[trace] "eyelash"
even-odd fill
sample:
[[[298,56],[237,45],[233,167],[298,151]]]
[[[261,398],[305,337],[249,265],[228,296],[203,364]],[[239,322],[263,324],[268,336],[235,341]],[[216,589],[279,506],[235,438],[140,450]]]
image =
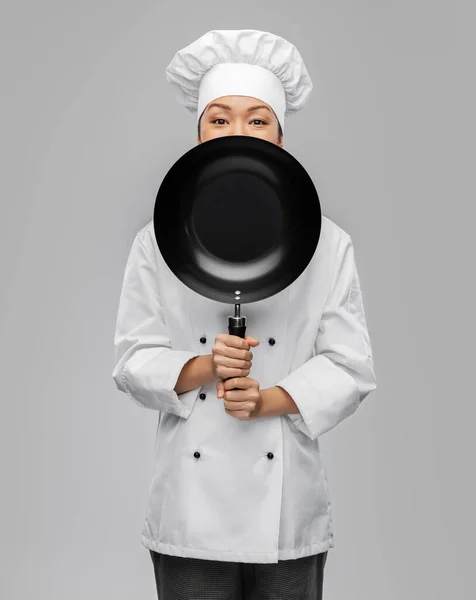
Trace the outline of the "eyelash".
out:
[[[217,118],[211,121],[212,124],[216,124],[214,123],[219,120],[221,121],[225,121],[226,120],[221,118]],[[262,119],[254,119],[251,121],[260,121],[264,125],[268,124]]]

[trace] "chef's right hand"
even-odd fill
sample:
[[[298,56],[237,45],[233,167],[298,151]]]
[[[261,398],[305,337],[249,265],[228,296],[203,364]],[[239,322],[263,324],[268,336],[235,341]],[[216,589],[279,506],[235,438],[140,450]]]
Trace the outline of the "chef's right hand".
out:
[[[219,334],[215,339],[215,343],[212,349],[212,368],[215,378],[227,379],[233,377],[247,377],[250,372],[253,354],[250,350],[250,346],[254,347],[261,343],[256,338],[246,335],[244,339],[235,335],[225,334]]]

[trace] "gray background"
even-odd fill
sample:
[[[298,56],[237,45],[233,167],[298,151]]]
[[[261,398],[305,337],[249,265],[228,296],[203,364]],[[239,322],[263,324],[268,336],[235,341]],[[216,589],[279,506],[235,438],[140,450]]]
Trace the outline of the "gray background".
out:
[[[475,147],[474,16],[469,2],[402,1],[192,2],[33,0],[2,3],[1,27],[1,313],[1,597],[9,600],[152,599],[156,597],[152,563],[140,539],[153,463],[156,415],[131,403],[112,383],[114,325],[125,263],[135,233],[151,218],[158,185],[173,162],[196,143],[195,118],[176,103],[163,71],[175,52],[210,29],[256,28],[271,31],[298,45],[316,86],[306,109],[286,121],[285,148],[300,160],[316,182],[325,214],[350,233],[354,241],[379,386],[352,417],[321,438],[334,514],[336,547],[330,552],[325,579],[325,600],[411,600],[473,597],[474,520],[474,322],[473,223]]]

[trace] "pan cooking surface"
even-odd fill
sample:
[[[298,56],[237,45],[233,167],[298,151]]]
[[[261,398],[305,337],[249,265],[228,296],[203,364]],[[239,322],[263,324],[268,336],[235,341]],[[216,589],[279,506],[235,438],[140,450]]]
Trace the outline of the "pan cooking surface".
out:
[[[235,263],[251,261],[265,254],[279,244],[284,234],[284,214],[285,208],[278,194],[270,192],[267,182],[260,177],[246,172],[233,170],[219,175],[205,187],[197,189],[197,194],[190,215],[190,224],[195,240],[201,242],[205,251],[216,257]],[[232,204],[234,198],[239,199],[236,205]]]
[[[165,177],[158,191],[154,211],[154,227],[158,247],[167,265],[182,282],[197,293],[217,301],[235,303],[235,290],[240,290],[241,303],[254,302],[268,297],[286,288],[301,274],[309,263],[316,249],[321,229],[321,210],[317,192],[311,179],[299,162],[286,151],[272,143],[251,136],[226,136],[207,141],[191,149],[174,164]]]

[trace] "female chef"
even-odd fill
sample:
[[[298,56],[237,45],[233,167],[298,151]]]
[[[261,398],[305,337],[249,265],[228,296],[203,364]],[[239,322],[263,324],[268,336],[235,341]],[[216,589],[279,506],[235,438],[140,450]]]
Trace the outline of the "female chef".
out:
[[[141,543],[151,552],[159,600],[321,600],[327,551],[334,546],[331,507],[318,438],[356,411],[362,400],[376,387],[372,354],[351,237],[324,215],[318,247],[308,267],[295,282],[273,297],[247,305],[247,326],[255,334],[244,339],[222,333],[230,307],[200,296],[181,283],[166,266],[155,240],[152,220],[136,234],[127,262],[116,324],[114,382],[134,403],[158,412],[155,464]],[[226,135],[250,135],[283,146],[284,117],[304,107],[313,85],[297,48],[281,37],[258,30],[212,30],[176,53],[166,70],[167,79],[175,88],[178,101],[197,116],[198,144]]]

